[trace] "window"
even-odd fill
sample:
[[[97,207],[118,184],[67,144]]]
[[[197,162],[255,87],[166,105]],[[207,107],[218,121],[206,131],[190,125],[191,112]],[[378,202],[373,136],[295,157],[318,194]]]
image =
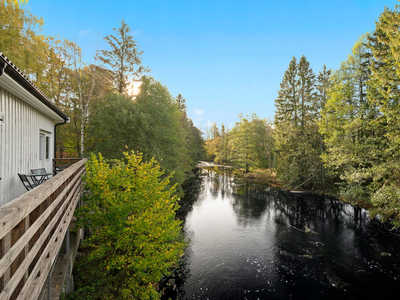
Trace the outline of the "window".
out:
[[[48,136],[46,136],[46,159],[49,159],[50,157],[50,137]]]
[[[50,159],[50,153],[51,155],[50,146],[50,133],[40,131],[39,142],[39,160],[42,161],[45,159],[47,160]]]
[[[43,160],[44,158],[44,149],[45,139],[45,135],[41,133],[40,135],[39,146],[39,160]]]

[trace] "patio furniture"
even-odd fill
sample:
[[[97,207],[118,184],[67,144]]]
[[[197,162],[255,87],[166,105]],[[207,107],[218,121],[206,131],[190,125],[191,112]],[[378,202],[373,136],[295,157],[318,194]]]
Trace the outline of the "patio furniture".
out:
[[[31,169],[31,174],[29,175],[28,176],[32,178],[33,182],[37,184],[40,184],[49,179],[49,176],[52,175],[51,173],[47,172],[45,168],[39,168],[37,169]]]
[[[29,180],[29,176],[25,174],[22,174],[18,173],[18,175],[20,179],[24,186],[28,191],[34,188],[39,185],[40,184],[38,184],[34,182]]]

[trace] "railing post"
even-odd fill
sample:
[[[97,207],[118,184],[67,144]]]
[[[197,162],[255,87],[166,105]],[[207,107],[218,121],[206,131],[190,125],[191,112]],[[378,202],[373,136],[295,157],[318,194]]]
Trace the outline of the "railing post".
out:
[[[69,255],[70,245],[70,238],[69,225],[65,234],[65,251],[64,255],[65,254]]]
[[[52,282],[67,271],[67,287],[70,291],[74,287],[71,274],[73,264],[70,257],[70,238],[69,225],[73,217],[73,211],[77,206],[83,186],[80,176],[85,172],[84,161],[64,171],[61,175],[50,179],[38,187],[0,207],[0,222],[1,226],[0,235],[0,299],[36,299],[47,290],[47,299],[51,299],[51,294],[58,294],[61,290],[52,288]],[[59,252],[68,254],[68,264],[63,265],[63,273],[52,274]]]
[[[50,272],[47,277],[47,299],[50,300],[51,300],[51,272]]]
[[[9,251],[11,247],[11,232],[7,233],[3,239],[3,253],[5,253]],[[7,269],[3,276],[3,285],[6,286],[6,285],[10,279],[10,268],[7,268]]]

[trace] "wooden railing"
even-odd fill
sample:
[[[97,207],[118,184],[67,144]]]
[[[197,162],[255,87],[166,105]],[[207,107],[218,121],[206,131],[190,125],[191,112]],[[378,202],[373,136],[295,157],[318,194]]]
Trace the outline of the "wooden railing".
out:
[[[76,206],[81,196],[83,185],[81,176],[85,171],[85,160],[81,160],[39,186],[8,203],[0,208],[0,299],[37,299],[44,285],[55,260],[71,221]]]
[[[53,175],[55,175],[59,173],[67,168],[72,165],[81,160],[83,159],[81,158],[54,158],[53,161]]]

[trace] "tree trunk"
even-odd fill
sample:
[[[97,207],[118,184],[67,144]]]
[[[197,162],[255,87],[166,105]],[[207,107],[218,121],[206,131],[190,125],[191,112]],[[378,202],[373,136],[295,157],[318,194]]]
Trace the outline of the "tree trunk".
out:
[[[83,158],[84,158],[84,149],[85,151],[84,146],[85,141],[84,134],[84,120],[83,122],[84,117],[82,114],[81,130],[80,132],[81,142],[80,157]]]

